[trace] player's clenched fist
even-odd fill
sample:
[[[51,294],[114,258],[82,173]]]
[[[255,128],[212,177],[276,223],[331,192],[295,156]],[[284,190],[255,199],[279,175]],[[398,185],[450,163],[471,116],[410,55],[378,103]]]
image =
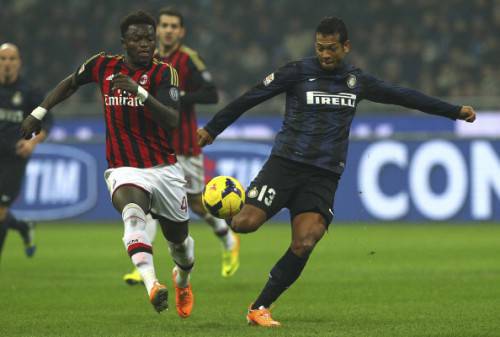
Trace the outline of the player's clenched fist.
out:
[[[138,84],[128,76],[120,73],[119,74],[115,74],[113,77],[112,84],[112,90],[120,89],[123,90],[127,91],[135,95],[138,91]]]
[[[23,121],[20,128],[22,137],[25,139],[31,139],[33,134],[33,133],[37,134],[41,132],[42,124],[40,120],[31,115],[28,115]]]
[[[199,146],[204,147],[205,145],[209,145],[213,143],[213,138],[204,128],[200,128],[197,130],[198,142]]]
[[[471,106],[462,106],[461,110],[460,110],[458,119],[463,120],[470,123],[474,122],[476,118],[476,114],[474,110]]]

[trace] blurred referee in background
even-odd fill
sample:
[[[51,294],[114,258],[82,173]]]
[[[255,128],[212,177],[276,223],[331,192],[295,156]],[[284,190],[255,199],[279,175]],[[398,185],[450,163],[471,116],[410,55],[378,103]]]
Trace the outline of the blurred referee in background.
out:
[[[36,247],[34,243],[33,230],[34,224],[16,219],[9,210],[10,206],[19,194],[27,162],[38,143],[42,142],[46,137],[52,123],[52,119],[50,115],[45,118],[43,128],[40,133],[30,140],[21,139],[20,128],[21,122],[36,107],[43,97],[19,76],[21,64],[19,49],[14,44],[6,43],[0,45],[0,169],[0,257],[8,229],[16,229],[20,234],[23,240],[26,256],[33,257]]]

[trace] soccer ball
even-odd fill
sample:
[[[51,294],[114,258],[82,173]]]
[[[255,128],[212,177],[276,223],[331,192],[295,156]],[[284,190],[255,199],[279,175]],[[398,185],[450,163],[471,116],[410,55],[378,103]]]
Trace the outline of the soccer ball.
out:
[[[239,181],[232,177],[228,176],[217,176],[208,182],[205,187],[202,196],[203,204],[206,210],[215,217],[223,219],[231,218],[239,212],[243,206],[245,199],[245,191]]]

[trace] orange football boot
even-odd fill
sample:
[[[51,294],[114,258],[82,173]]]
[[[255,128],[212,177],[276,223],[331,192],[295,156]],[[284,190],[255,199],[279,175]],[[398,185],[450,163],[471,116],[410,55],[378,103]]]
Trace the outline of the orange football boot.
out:
[[[166,287],[158,282],[155,282],[150,293],[150,301],[154,308],[158,313],[167,309],[168,309],[168,291]]]
[[[248,310],[248,313],[246,317],[248,324],[251,325],[266,327],[280,327],[281,323],[272,319],[271,314],[269,309],[262,306],[256,309],[251,309],[251,305]]]
[[[176,307],[178,315],[182,318],[186,318],[190,316],[193,308],[194,301],[194,297],[192,289],[191,284],[184,288],[178,287],[176,283],[177,269],[178,268],[174,267],[172,275],[173,281],[175,287],[176,295]]]

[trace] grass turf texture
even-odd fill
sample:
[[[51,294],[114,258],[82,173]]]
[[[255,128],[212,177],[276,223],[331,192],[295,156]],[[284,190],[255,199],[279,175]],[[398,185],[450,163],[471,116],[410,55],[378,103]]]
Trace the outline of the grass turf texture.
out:
[[[281,329],[267,330],[247,326],[245,320],[246,307],[254,299],[266,280],[269,270],[286,249],[290,238],[289,225],[268,224],[256,233],[242,237],[241,268],[231,280],[220,277],[220,245],[208,226],[197,224],[190,226],[196,242],[196,266],[192,280],[196,298],[193,315],[188,319],[180,319],[175,312],[174,292],[170,291],[170,311],[157,314],[147,300],[143,286],[130,287],[122,281],[122,275],[132,269],[121,242],[121,227],[117,224],[40,224],[37,231],[38,251],[33,259],[25,258],[18,234],[10,230],[0,267],[0,336],[294,336],[378,336],[382,337],[439,336],[500,336],[500,226],[484,225],[336,225],[317,247],[300,279],[277,303],[272,315],[284,325]],[[172,264],[163,238],[159,234],[155,247],[155,263],[160,277],[172,291],[170,275]]]

